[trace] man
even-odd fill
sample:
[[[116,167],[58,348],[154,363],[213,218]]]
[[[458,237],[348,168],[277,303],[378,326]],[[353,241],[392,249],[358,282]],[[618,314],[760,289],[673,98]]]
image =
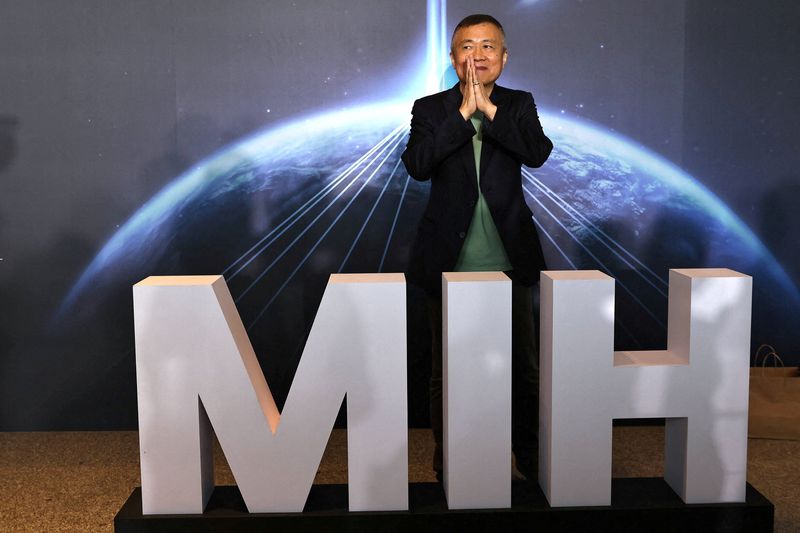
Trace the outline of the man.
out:
[[[427,294],[432,333],[431,421],[436,443],[433,466],[440,481],[442,477],[442,408],[441,273],[455,271],[505,271],[513,281],[512,318],[512,444],[520,470],[529,477],[534,476],[537,463],[538,399],[538,354],[535,340],[530,286],[537,282],[544,260],[531,213],[524,199],[521,181],[521,164],[537,168],[547,160],[553,145],[543,132],[531,94],[494,85],[508,60],[504,31],[497,20],[487,15],[470,15],[457,24],[452,37],[450,59],[460,82],[449,90],[417,100],[413,106],[410,137],[402,158],[409,175],[416,180],[431,180],[430,197],[412,250],[408,272],[409,281],[423,287]]]

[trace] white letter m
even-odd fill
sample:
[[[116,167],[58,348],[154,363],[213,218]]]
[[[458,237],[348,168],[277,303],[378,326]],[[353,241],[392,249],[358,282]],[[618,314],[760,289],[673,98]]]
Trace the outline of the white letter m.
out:
[[[150,277],[134,286],[135,329],[143,514],[177,514],[202,513],[214,487],[211,430],[213,426],[249,512],[299,512],[303,509],[341,403],[347,395],[349,510],[407,510],[408,504],[406,362],[406,285],[402,274],[369,274],[361,275],[331,275],[283,410],[279,413],[224,279],[220,276]]]

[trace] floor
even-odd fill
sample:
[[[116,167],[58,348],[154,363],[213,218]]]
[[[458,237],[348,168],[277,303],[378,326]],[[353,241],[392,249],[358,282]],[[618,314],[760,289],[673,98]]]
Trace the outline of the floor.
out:
[[[113,517],[139,481],[138,442],[136,432],[22,432],[0,434],[0,532],[113,531]],[[800,532],[800,442],[750,439],[748,453],[748,481],[775,504],[776,533]],[[614,428],[613,477],[651,477],[663,475],[663,426],[625,426]],[[433,481],[434,477],[429,465],[433,442],[429,430],[411,429],[409,435],[409,482]],[[334,430],[319,469],[316,483],[346,483],[346,435],[344,430]],[[222,454],[217,446],[215,460],[215,482],[219,485],[234,484],[234,480]]]

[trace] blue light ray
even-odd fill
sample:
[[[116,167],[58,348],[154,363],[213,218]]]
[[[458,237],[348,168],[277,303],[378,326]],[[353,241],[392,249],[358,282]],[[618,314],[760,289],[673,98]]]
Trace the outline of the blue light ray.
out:
[[[656,273],[629,251],[621,244],[592,222],[573,206],[545,184],[524,167],[522,171],[528,180],[555,203],[559,205],[568,215],[596,238],[601,241],[600,235],[610,242],[637,264],[645,271],[651,275],[656,282],[661,283],[664,287],[668,286],[664,279]],[[667,296],[660,289],[654,286],[662,295]],[[637,270],[633,265],[628,265]],[[606,245],[610,250],[612,249]]]
[[[652,176],[658,176],[659,181],[672,190],[679,191],[684,195],[696,202],[698,209],[711,215],[724,227],[741,240],[742,244],[749,248],[753,257],[762,257],[766,268],[775,279],[787,289],[787,296],[793,300],[796,306],[800,301],[800,289],[769,250],[746,224],[733,212],[729,206],[713,193],[700,181],[690,175],[683,169],[639,142],[616,132],[612,132],[593,122],[572,117],[568,118],[546,111],[541,111],[540,116],[543,123],[547,123],[549,131],[569,131],[573,141],[591,148],[593,152],[601,154],[612,154],[617,158],[630,163],[642,169],[647,169],[647,173]]]
[[[382,139],[368,151],[332,180],[311,198],[299,207],[237,259],[222,272],[229,280],[233,279],[257,257],[269,247],[309,211],[314,207],[353,172],[359,166],[381,148],[385,147],[391,140],[404,131],[405,126],[399,126]],[[240,262],[268,239],[270,240],[250,258],[228,277],[227,274],[236,264]]]
[[[332,199],[328,204],[294,239],[256,278],[235,300],[237,304],[271,269],[310,229],[341,197],[350,187],[354,183],[369,169],[371,164],[385,151],[385,147],[374,160],[373,159]],[[389,152],[393,150],[399,142],[398,140],[392,147]],[[398,134],[394,137],[399,138],[402,134]]]
[[[377,143],[369,150],[327,184],[311,198],[293,212],[278,225],[228,266],[222,274],[226,274],[229,270],[243,259],[277,231],[278,231],[286,224],[292,221],[289,227],[312,208],[333,189],[346,178],[363,162],[376,151],[387,143],[399,130],[395,129]],[[231,277],[239,273],[242,268],[239,268]],[[268,247],[275,239],[274,239],[264,247]],[[262,248],[258,253],[263,252]],[[282,232],[276,238],[281,236]]]
[[[609,272],[614,272],[582,243],[580,239],[568,230],[560,220],[537,198],[533,194],[527,187],[523,185],[523,189],[574,241],[602,268]],[[620,279],[615,279],[616,283],[658,324],[663,328],[667,326],[636,296]]]
[[[439,21],[440,25],[439,32],[439,48],[438,52],[441,62],[439,74],[439,90],[444,90],[446,87],[444,74],[449,66],[449,62],[448,61],[449,55],[447,51],[449,49],[447,33],[447,17],[446,13],[447,7],[447,0],[440,0],[440,10]]]
[[[427,5],[426,38],[426,65],[425,84],[426,94],[432,94],[440,91],[444,72],[447,66],[446,25],[446,0],[428,0]]]
[[[365,229],[390,183],[402,161],[399,158],[391,173],[387,179],[379,195],[365,219],[362,225],[352,243],[344,259],[340,265],[337,272],[341,273],[345,265],[349,259],[354,249],[361,237]]]
[[[667,295],[662,288],[656,285],[645,276],[642,271],[619,254],[615,249],[598,236],[598,232],[604,234],[593,223],[585,224],[580,220],[571,212],[566,209],[565,206],[571,207],[568,203],[561,198],[555,193],[548,195],[544,190],[543,192],[573,220],[578,224],[615,256],[640,277],[657,292],[666,298]],[[643,266],[643,263],[637,259],[634,255],[618,243],[610,239],[627,255],[631,257],[638,264]],[[526,180],[536,186],[538,181],[531,178],[529,174],[525,173]]]
[[[388,252],[389,246],[390,245],[399,216],[400,211],[404,201],[410,180],[410,175],[407,175],[403,190],[393,220],[380,263],[379,265],[378,272],[382,272],[383,270],[384,262]]]
[[[323,233],[300,261],[263,308],[260,311],[247,327],[248,330],[254,326],[283,290],[316,250],[321,243],[347,211],[366,187],[394,150],[401,142],[402,138],[397,140],[383,160],[378,164],[373,172],[364,182],[359,189],[341,210]],[[291,246],[298,240],[296,239],[289,245]],[[268,269],[276,262],[274,260]],[[265,272],[261,274],[263,278]]]
[[[577,269],[577,267],[574,263],[560,246],[556,242],[553,238],[547,231],[545,228],[534,215],[532,218],[534,222],[541,231],[550,242],[567,262],[572,269]],[[530,196],[531,193],[526,190]]]

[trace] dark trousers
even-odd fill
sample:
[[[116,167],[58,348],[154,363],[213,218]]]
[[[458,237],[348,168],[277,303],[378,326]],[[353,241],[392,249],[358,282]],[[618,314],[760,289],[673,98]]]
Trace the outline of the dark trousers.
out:
[[[526,475],[533,474],[537,466],[538,446],[538,423],[539,361],[535,330],[531,287],[512,284],[512,448],[516,456],[519,469]],[[442,311],[440,298],[428,297],[427,303],[432,335],[432,368],[430,386],[430,418],[436,446],[434,452],[433,469],[440,473],[443,468],[442,359]]]

